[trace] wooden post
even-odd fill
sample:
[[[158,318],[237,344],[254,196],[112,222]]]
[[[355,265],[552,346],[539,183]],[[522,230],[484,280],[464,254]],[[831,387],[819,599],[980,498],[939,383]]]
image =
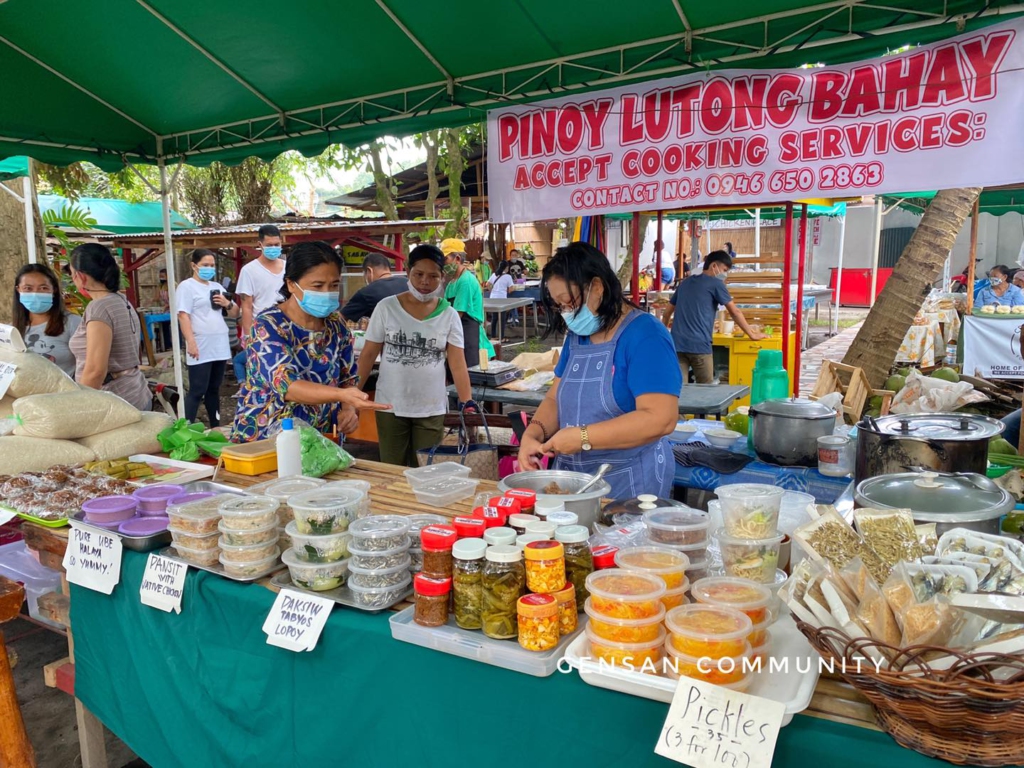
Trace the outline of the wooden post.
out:
[[[11,669],[2,633],[0,633],[0,765],[22,768],[33,768],[36,764],[33,750],[26,731],[17,698]],[[18,616],[25,596],[24,586],[0,576],[0,624],[11,621]]]
[[[790,294],[790,286],[792,275],[793,234],[793,202],[787,202],[785,211],[783,259],[782,312],[782,343],[783,367],[790,372],[789,347],[788,343],[791,329]]]
[[[967,281],[967,314],[969,315],[973,309],[974,295],[975,271],[975,262],[977,251],[977,247],[980,206],[980,195],[979,199],[975,200],[971,216],[970,242]]]
[[[632,220],[632,235],[631,239],[632,261],[632,269],[631,288],[632,300],[634,304],[639,305],[639,264],[640,242],[640,216],[639,212],[634,212]]]

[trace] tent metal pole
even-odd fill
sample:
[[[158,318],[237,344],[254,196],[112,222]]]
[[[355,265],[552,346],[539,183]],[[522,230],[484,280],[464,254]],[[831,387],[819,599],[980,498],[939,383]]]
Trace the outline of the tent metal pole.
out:
[[[34,194],[30,169],[30,173],[23,178],[23,202],[25,210],[25,222],[27,242],[27,250],[28,262],[31,264],[36,264],[38,259],[33,204]]]
[[[883,206],[882,197],[877,197],[875,205],[875,218],[871,273],[869,303],[869,307],[873,307],[875,303],[877,288],[877,279],[879,256],[881,234],[882,228]]]
[[[808,220],[808,206],[805,202],[801,207],[801,222],[799,240],[799,255],[797,281],[796,311],[795,318],[796,322],[794,352],[795,361],[793,379],[794,394],[799,395],[802,350],[803,346],[803,304],[807,238]]]
[[[783,367],[790,372],[789,340],[791,328],[790,291],[792,272],[793,238],[793,203],[787,201],[785,211],[783,259],[782,310],[781,314],[782,322],[782,343]]]
[[[843,266],[846,223],[846,215],[844,214],[840,219],[839,249],[838,260],[838,265],[836,273],[836,284],[834,301],[835,303],[835,315],[832,327],[832,335],[838,334],[839,314],[841,303],[841,290]]]
[[[978,234],[980,207],[980,196],[975,200],[971,215],[970,241],[968,265],[967,286],[967,302],[966,309],[968,315],[973,310],[974,300],[974,289],[976,277],[976,265]]]
[[[168,294],[170,309],[171,336],[175,383],[178,394],[178,418],[184,418],[184,410],[185,394],[180,354],[181,350],[178,319],[176,309],[176,280],[174,250],[170,220],[169,186],[165,159],[161,156],[158,160],[160,180],[160,196],[161,200],[165,258],[168,278]]]
[[[761,269],[760,259],[761,253],[761,208],[755,208],[754,215],[755,223],[754,246],[754,255],[757,262],[755,265],[755,271],[760,271]]]
[[[661,280],[662,258],[663,226],[663,212],[659,210],[657,216],[657,226],[655,248],[656,259],[654,281],[654,287],[655,291],[661,291],[662,287]]]
[[[632,254],[632,271],[631,288],[632,300],[635,305],[639,306],[639,266],[640,244],[640,216],[639,212],[634,212],[632,218],[631,246]]]

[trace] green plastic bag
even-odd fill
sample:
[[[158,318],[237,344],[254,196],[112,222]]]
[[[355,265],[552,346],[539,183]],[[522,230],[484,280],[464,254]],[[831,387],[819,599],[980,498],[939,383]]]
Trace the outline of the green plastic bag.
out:
[[[201,452],[218,459],[222,448],[229,443],[227,439],[223,434],[212,430],[207,431],[204,425],[200,423],[189,424],[186,419],[179,419],[156,436],[164,452],[167,452],[172,459],[182,461],[195,461],[199,459]]]

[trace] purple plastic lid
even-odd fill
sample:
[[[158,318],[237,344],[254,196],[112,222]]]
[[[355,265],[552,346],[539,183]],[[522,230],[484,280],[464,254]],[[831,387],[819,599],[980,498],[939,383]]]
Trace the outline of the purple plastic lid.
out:
[[[117,531],[122,521],[102,522],[91,520],[86,520],[90,525],[112,531]]]
[[[165,502],[173,497],[184,493],[184,489],[181,485],[167,484],[143,487],[137,490],[132,494],[138,501]]]
[[[193,502],[208,498],[217,494],[214,492],[186,492],[167,499],[167,506],[175,506]]]
[[[137,500],[130,496],[111,495],[97,498],[87,501],[82,504],[82,510],[87,516],[99,514],[106,515],[128,511],[134,512],[137,507]]]
[[[169,518],[165,516],[153,516],[151,517],[135,517],[120,523],[118,530],[122,534],[130,536],[150,536],[167,530],[169,523]]]

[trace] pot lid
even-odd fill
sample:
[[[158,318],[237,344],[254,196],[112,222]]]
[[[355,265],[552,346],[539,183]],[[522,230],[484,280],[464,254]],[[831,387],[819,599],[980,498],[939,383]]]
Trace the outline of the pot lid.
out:
[[[956,440],[981,440],[996,437],[1003,432],[1004,426],[1001,422],[991,418],[974,414],[940,413],[920,413],[918,414],[898,414],[875,418],[873,422],[863,421],[857,426],[880,434],[921,439]]]
[[[942,474],[934,472],[886,474],[863,481],[856,488],[857,501],[862,506],[881,508],[910,508],[916,521],[948,522],[952,517],[961,522],[985,520],[1000,516],[1014,507],[1014,501],[1009,494],[987,477],[975,473]]]
[[[772,399],[763,401],[750,407],[750,414],[756,414],[771,415],[814,420],[830,418],[835,419],[836,411],[821,403],[806,398],[794,397],[792,398]]]

